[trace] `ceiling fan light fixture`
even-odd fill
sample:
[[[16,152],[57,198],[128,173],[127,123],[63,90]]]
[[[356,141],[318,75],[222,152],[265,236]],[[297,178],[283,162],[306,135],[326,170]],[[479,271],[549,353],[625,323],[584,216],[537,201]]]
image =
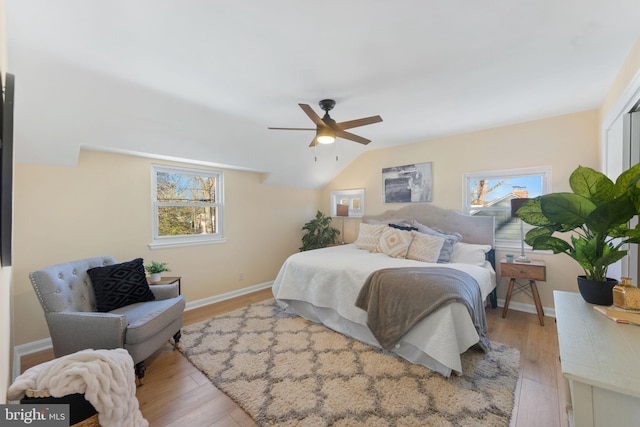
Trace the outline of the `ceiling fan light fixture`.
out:
[[[330,144],[334,142],[336,138],[335,139],[335,135],[330,129],[324,128],[318,130],[317,137],[317,142],[321,144]]]
[[[372,141],[344,130],[381,122],[382,118],[379,116],[374,116],[351,120],[338,123],[329,116],[329,112],[335,105],[335,100],[325,99],[320,101],[319,106],[326,112],[322,118],[307,104],[297,104],[316,126],[315,128],[294,128],[270,127],[267,129],[286,130],[316,130],[316,135],[312,140],[308,147],[315,147],[319,144],[330,144],[334,142],[338,136],[341,138],[349,140],[365,145]]]

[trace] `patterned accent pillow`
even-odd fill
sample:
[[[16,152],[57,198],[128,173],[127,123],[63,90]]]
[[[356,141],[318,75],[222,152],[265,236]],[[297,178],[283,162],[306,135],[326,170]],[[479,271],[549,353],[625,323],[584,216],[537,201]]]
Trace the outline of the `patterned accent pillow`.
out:
[[[462,237],[459,233],[449,232],[445,232],[435,229],[433,229],[414,220],[412,226],[416,227],[418,231],[422,233],[436,236],[445,238],[445,241],[440,252],[437,263],[446,263],[450,262],[450,257],[453,250],[454,244],[461,241]]]
[[[408,251],[406,258],[419,261],[433,263],[437,262],[443,245],[446,239],[442,237],[422,233],[413,231],[413,239]]]
[[[406,258],[407,253],[411,244],[413,237],[411,232],[390,227],[386,227],[383,232],[379,240],[376,251],[387,255],[394,258]]]
[[[361,223],[359,226],[359,233],[356,241],[354,242],[356,247],[368,250],[372,252],[376,250],[380,237],[387,226],[384,224],[371,224]]]
[[[154,300],[155,298],[148,285],[144,269],[142,257],[127,262],[89,269],[87,272],[92,282],[96,300],[97,311],[102,312],[107,312],[134,303]]]
[[[486,254],[493,248],[489,245],[471,244],[460,242],[455,244],[454,244],[450,259],[450,263],[460,263],[484,266],[486,259]]]

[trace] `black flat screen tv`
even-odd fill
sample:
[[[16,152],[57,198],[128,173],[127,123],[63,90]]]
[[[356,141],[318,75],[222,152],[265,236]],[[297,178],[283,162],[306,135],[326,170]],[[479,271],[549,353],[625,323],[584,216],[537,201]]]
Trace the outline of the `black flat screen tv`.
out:
[[[13,187],[13,166],[14,162],[13,137],[14,97],[15,83],[15,75],[8,73],[5,76],[5,84],[2,103],[0,103],[0,205],[0,260],[3,267],[11,265],[12,259],[11,249],[12,245]]]

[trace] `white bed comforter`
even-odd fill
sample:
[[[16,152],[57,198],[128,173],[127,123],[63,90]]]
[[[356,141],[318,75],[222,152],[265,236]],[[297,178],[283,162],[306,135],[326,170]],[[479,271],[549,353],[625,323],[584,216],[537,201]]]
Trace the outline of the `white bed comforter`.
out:
[[[461,270],[472,276],[479,283],[483,301],[496,286],[495,273],[489,262],[482,267],[474,265],[457,263],[445,264],[432,264],[404,259],[392,258],[380,253],[371,253],[349,244],[294,254],[285,261],[273,285],[273,295],[280,305],[312,321],[320,322],[337,331],[379,347],[378,343],[366,325],[367,313],[353,305],[366,278],[374,271],[385,268],[409,266],[430,267],[446,267]],[[420,322],[406,334],[393,351],[405,359],[421,364],[446,376],[462,370],[460,354],[480,340],[465,305],[454,303],[442,307]]]

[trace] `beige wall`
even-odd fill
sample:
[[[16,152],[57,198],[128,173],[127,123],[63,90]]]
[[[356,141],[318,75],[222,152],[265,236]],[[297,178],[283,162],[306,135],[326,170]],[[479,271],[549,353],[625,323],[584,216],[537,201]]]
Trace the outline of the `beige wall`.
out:
[[[608,92],[600,108],[600,122],[602,123],[610,112],[631,81],[640,71],[640,38],[639,36],[624,62]]]
[[[365,188],[365,213],[370,214],[381,213],[389,209],[397,209],[401,204],[383,204],[381,168],[421,162],[433,162],[433,188],[432,203],[440,207],[462,210],[463,178],[464,173],[542,166],[552,166],[551,191],[568,191],[568,176],[579,165],[599,168],[599,136],[598,112],[593,110],[584,112],[459,135],[395,147],[376,150],[366,152],[351,164],[323,190],[321,203],[325,212],[329,211],[330,192],[335,190]],[[553,289],[558,289],[577,292],[575,276],[581,272],[574,261],[565,255],[546,255],[534,254],[533,258],[546,260],[548,280],[538,286],[544,307],[553,307]],[[357,227],[357,220],[348,220],[345,224],[345,241],[353,241]],[[502,280],[498,288],[498,298],[504,298],[506,280]],[[525,295],[518,295],[513,300],[527,303],[532,303]],[[497,256],[501,257],[505,252],[498,251]]]
[[[261,185],[260,174],[230,170],[224,170],[225,212],[224,228],[226,243],[164,249],[150,250],[151,222],[150,180],[152,159],[87,151],[82,151],[76,169],[27,164],[16,164],[15,191],[14,290],[13,299],[15,336],[17,345],[48,337],[48,332],[42,311],[28,278],[30,271],[49,265],[81,258],[112,254],[119,262],[142,256],[146,262],[152,260],[168,262],[173,274],[182,276],[182,292],[188,302],[206,298],[273,280],[285,258],[300,247],[301,227],[315,212],[318,206],[318,191]]]

